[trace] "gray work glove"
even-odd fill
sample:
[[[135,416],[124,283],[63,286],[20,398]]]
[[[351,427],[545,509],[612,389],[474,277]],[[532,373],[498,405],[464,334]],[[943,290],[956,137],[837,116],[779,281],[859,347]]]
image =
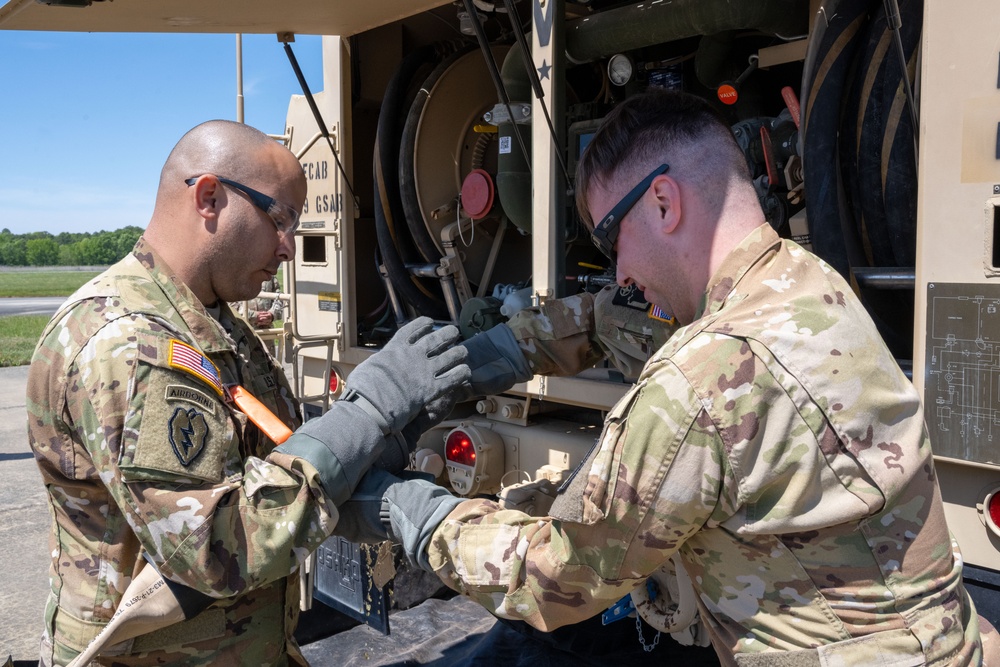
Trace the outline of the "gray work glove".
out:
[[[468,350],[467,364],[471,370],[470,396],[480,396],[500,393],[508,389],[518,382],[522,382],[531,378],[533,374],[510,328],[505,324],[500,324],[484,332],[480,333],[460,344]]]
[[[407,473],[412,479],[403,479],[376,467],[366,474],[352,497],[340,507],[340,517],[334,533],[354,542],[378,542],[388,539],[401,544],[409,561],[427,571],[432,571],[427,558],[426,549],[431,536],[437,527],[463,499],[452,496],[446,489],[431,482],[418,473]]]
[[[360,364],[351,375],[344,398],[335,402],[325,414],[304,424],[274,451],[304,458],[318,470],[323,488],[334,503],[340,505],[350,497],[362,476],[377,460],[388,460],[395,469],[404,468],[409,458],[409,444],[392,431],[399,431],[424,409],[468,381],[470,371],[464,362],[466,353],[462,347],[449,347],[459,334],[453,325],[434,332],[430,318],[420,318],[400,329],[386,347]]]
[[[382,455],[376,465],[381,468],[393,473],[401,471],[409,465],[411,455],[422,434],[445,419],[452,411],[457,401],[468,395],[468,382],[455,389],[444,394],[431,402],[419,411],[416,417],[399,432],[387,436],[388,443]]]
[[[349,375],[343,400],[354,401],[375,419],[384,435],[398,432],[430,404],[459,385],[468,382],[470,374],[466,361],[467,353],[463,347],[454,345],[459,339],[458,329],[452,324],[433,331],[433,320],[422,316],[402,327],[381,351],[364,361]]]

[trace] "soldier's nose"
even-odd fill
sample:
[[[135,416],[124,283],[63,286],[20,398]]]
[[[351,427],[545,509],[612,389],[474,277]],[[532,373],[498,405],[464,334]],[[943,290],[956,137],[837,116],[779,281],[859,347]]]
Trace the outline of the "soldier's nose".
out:
[[[277,251],[277,255],[281,261],[291,261],[295,258],[296,250],[294,235],[289,234],[278,237],[281,239]]]
[[[634,283],[634,280],[624,273],[620,266],[616,266],[616,281],[619,286],[623,288],[628,287]]]

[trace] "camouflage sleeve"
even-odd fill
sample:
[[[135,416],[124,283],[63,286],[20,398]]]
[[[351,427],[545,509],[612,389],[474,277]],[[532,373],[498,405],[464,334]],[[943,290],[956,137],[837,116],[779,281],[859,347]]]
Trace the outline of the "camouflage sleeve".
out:
[[[588,293],[548,301],[541,306],[524,309],[515,314],[508,323],[533,373],[543,375],[571,376],[593,366],[603,358],[594,321],[594,296]]]
[[[331,533],[338,516],[336,507],[325,498],[316,469],[302,459],[274,453],[265,460],[242,455],[236,429],[240,428],[211,386],[166,364],[168,336],[155,333],[157,326],[147,321],[120,318],[89,341],[70,368],[65,407],[77,439],[85,445],[102,480],[139,541],[164,576],[210,596],[229,597],[287,576]]]
[[[459,505],[434,533],[428,547],[429,563],[445,584],[471,597],[500,617],[523,620],[545,631],[588,618],[612,605],[659,567],[718,511],[727,478],[731,478],[720,437],[682,373],[669,361],[657,361],[639,384],[610,411],[599,445],[560,494],[548,517],[535,517],[505,509],[489,500],[471,500]]]
[[[628,378],[638,378],[646,362],[669,338],[677,328],[676,321],[672,318],[658,317],[654,309],[637,290],[621,290],[616,286],[608,286],[595,295],[593,308],[597,342],[606,357]]]
[[[676,329],[674,320],[659,319],[650,315],[650,305],[643,300],[623,295],[617,286],[609,286],[594,294],[586,293],[549,301],[538,307],[527,308],[514,315],[508,323],[533,373],[543,375],[572,376],[589,368],[606,358],[628,378],[637,378],[648,358],[663,345]]]

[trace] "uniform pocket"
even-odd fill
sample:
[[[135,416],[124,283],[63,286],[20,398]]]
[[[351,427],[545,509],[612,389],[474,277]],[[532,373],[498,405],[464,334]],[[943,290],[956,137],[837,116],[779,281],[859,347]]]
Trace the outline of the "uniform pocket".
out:
[[[573,472],[569,481],[561,487],[549,513],[553,518],[588,525],[595,524],[608,516],[619,474],[628,422],[628,415],[646,383],[642,382],[633,387],[611,410],[605,420],[605,426],[598,443],[582,464]]]

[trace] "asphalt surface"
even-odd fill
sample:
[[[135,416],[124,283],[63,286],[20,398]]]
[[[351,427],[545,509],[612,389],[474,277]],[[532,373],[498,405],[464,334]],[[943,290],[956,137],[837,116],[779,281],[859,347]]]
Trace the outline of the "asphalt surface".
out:
[[[50,315],[55,313],[58,308],[66,299],[65,297],[2,297],[0,301],[0,316],[9,315]]]
[[[0,663],[10,654],[17,660],[37,660],[45,602],[48,591],[48,551],[49,517],[42,481],[27,441],[25,391],[28,366],[0,368]]]

